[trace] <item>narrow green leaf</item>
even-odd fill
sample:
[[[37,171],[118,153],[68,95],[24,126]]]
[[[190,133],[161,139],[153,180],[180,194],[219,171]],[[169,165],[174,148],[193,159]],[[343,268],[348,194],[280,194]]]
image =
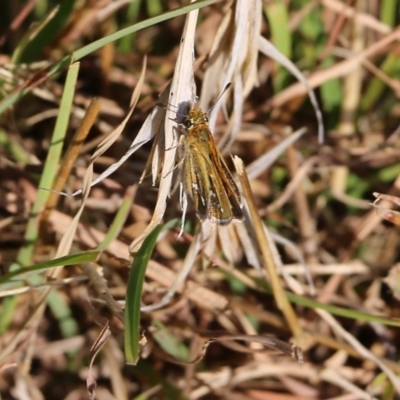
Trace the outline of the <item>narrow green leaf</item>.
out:
[[[387,83],[383,81],[377,76],[372,78],[367,87],[365,91],[361,100],[360,107],[361,112],[365,113],[371,110],[383,96],[384,91],[388,89]],[[390,77],[395,79],[399,76],[400,72],[400,60],[397,54],[389,54],[386,58],[382,63],[379,68],[383,73]]]
[[[170,355],[178,360],[185,361],[185,362],[189,361],[189,350],[187,346],[173,334],[171,332],[166,326],[159,321],[154,321],[154,325],[157,329],[153,334],[154,339],[164,351]]]
[[[111,225],[107,231],[106,235],[102,242],[97,246],[96,250],[101,251],[105,250],[113,240],[117,238],[124,224],[129,213],[132,202],[132,196],[129,196],[126,194]]]
[[[326,117],[329,126],[334,127],[338,122],[339,114],[341,107],[343,97],[342,84],[340,79],[332,79],[323,83],[320,90],[321,96]],[[332,56],[328,56],[323,60],[321,67],[326,69],[334,65],[335,61]]]
[[[62,150],[69,122],[71,111],[79,69],[79,62],[70,66],[67,76],[61,100],[59,111],[51,140],[51,145],[45,163],[39,186],[43,188],[51,188],[55,179],[57,173]],[[31,217],[28,222],[24,238],[26,244],[21,249],[17,257],[17,262],[22,266],[32,263],[32,256],[38,234],[39,214],[45,205],[50,193],[47,191],[39,190],[34,204],[31,211]]]
[[[8,282],[13,278],[20,275],[26,275],[31,272],[41,272],[53,268],[60,266],[76,265],[82,263],[92,262],[96,260],[100,253],[99,251],[88,251],[86,252],[78,253],[58,258],[48,261],[36,264],[28,267],[20,268],[14,271],[0,277],[0,284]]]
[[[142,0],[137,0],[130,3],[127,8],[126,15],[126,20],[129,22],[125,26],[134,24],[137,20],[142,2]],[[121,52],[125,53],[129,53],[134,49],[134,45],[136,40],[136,34],[132,33],[131,35],[125,36],[119,41],[118,47]]]
[[[381,0],[380,5],[380,20],[381,22],[390,26],[393,27],[396,25],[396,14],[398,17],[398,11],[396,11],[396,8],[398,8],[398,3],[397,1],[389,0]]]
[[[28,150],[24,148],[24,147],[21,143],[10,135],[4,130],[0,128],[0,147],[5,150],[6,150],[6,154],[10,154],[17,161],[25,165],[30,162],[30,155]]]
[[[288,7],[282,2],[273,2],[271,3],[267,2],[264,8],[265,13],[267,16],[271,33],[271,40],[276,48],[290,60],[292,57],[291,51],[292,45],[292,40],[289,26]],[[279,65],[277,73],[273,82],[275,92],[278,92],[283,89],[284,83],[289,76],[287,69]]]
[[[141,301],[143,284],[147,266],[157,239],[164,226],[158,225],[146,238],[134,258],[128,278],[127,290],[125,304],[125,349],[126,363],[136,365],[139,355]]]

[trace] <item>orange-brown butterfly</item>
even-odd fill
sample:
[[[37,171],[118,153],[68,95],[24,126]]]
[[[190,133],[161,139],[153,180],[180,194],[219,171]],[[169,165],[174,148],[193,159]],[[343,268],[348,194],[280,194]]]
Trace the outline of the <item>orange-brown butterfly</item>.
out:
[[[183,150],[183,192],[181,200],[184,211],[187,202],[186,194],[193,200],[197,215],[201,221],[208,219],[219,225],[228,225],[232,220],[243,221],[242,205],[238,188],[222,156],[217,148],[209,127],[207,114],[198,108],[193,108],[184,117],[184,121],[180,125],[183,131],[181,139]],[[229,83],[219,97],[230,87]],[[212,111],[213,105],[208,112]]]

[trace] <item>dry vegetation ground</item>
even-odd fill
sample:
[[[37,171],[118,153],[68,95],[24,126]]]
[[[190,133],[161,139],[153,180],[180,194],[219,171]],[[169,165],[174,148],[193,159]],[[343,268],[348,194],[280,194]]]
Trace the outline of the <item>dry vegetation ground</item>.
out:
[[[247,399],[395,399],[400,394],[399,215],[388,210],[400,202],[400,111],[399,2],[395,0],[276,0],[199,1],[205,7],[187,17],[186,1],[11,0],[2,2],[0,41],[0,297],[0,399],[68,399]],[[189,200],[183,235],[179,236],[182,212],[179,202],[180,151],[175,107],[195,100],[194,81],[203,111],[209,108],[229,81],[233,86],[217,103],[209,120],[215,138],[233,172],[229,153],[242,158],[251,184],[247,187],[245,175],[238,174],[245,207],[245,221],[216,229],[215,224],[200,223]],[[316,103],[310,102],[306,87],[292,75],[300,70],[313,90],[325,125],[324,143],[319,143]],[[129,148],[132,155],[111,175],[90,189],[88,183],[122,159]],[[60,196],[57,191],[72,193],[83,188],[83,196]],[[390,195],[373,207],[374,193]],[[140,359],[135,367],[125,361],[135,361],[140,340]]]

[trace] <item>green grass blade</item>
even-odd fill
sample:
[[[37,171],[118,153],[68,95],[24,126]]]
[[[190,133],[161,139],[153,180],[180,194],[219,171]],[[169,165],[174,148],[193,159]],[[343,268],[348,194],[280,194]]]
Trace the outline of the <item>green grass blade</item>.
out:
[[[25,275],[31,272],[41,271],[60,266],[65,266],[94,261],[98,258],[99,252],[95,251],[74,254],[30,266],[25,268],[21,268],[6,275],[0,277],[0,284],[6,286],[1,289],[8,289],[19,286],[19,284],[10,280],[18,275]],[[67,304],[55,291],[53,295],[47,300],[54,315],[60,317],[59,322],[64,337],[70,337],[78,333],[78,327]],[[18,296],[10,296],[2,299],[2,311],[0,314],[0,334],[4,334],[12,320],[17,302]],[[39,276],[29,277],[29,281],[33,283],[38,283],[43,280]]]
[[[391,0],[382,0],[380,4],[380,20],[381,22],[390,26],[393,27],[396,25],[396,15],[398,16],[397,11],[396,13],[396,8],[398,8],[398,2]]]
[[[127,8],[126,17],[129,25],[136,23],[139,13],[142,2],[142,0],[137,0],[130,3]],[[136,36],[134,32],[131,35],[125,36],[120,40],[118,47],[121,52],[125,53],[129,53],[134,49],[134,45],[136,40]]]
[[[267,16],[271,33],[271,40],[276,48],[289,59],[293,58],[291,52],[292,42],[291,33],[289,27],[288,7],[284,4],[279,2],[274,2],[265,4],[264,11]],[[275,93],[283,89],[285,82],[289,76],[287,69],[279,65],[275,79],[273,81]]]
[[[341,105],[343,97],[342,83],[340,79],[333,79],[325,82],[321,85],[320,91],[324,110],[326,117],[327,122],[329,127],[336,127],[339,119]],[[334,58],[328,55],[322,63],[321,67],[328,68],[334,65]]]
[[[163,226],[159,225],[146,238],[134,258],[129,275],[127,289],[125,305],[125,351],[126,363],[136,365],[139,355],[140,325],[140,314],[142,290],[146,269],[154,247],[159,234],[163,228]]]
[[[95,261],[99,255],[99,251],[88,251],[86,252],[78,253],[58,258],[48,261],[40,263],[27,267],[16,270],[0,277],[0,284],[7,283],[13,278],[22,275],[26,275],[32,272],[41,272],[53,268],[60,266],[66,266],[73,265]]]
[[[64,338],[70,338],[76,336],[79,332],[79,326],[75,316],[74,316],[68,303],[64,298],[59,292],[52,290],[49,294],[46,300],[50,308],[53,315],[57,321],[60,330]]]
[[[73,64],[68,71],[60,106],[51,142],[51,145],[46,160],[40,182],[38,187],[51,188],[55,179],[58,169],[61,153],[69,122],[78,74],[79,68],[79,64]],[[50,192],[42,190],[39,190],[34,204],[31,211],[32,216],[29,220],[24,238],[25,243],[18,255],[17,262],[22,266],[32,263],[32,257],[34,248],[38,235],[39,215],[46,203]]]
[[[96,250],[101,251],[105,250],[109,245],[118,235],[123,227],[124,224],[129,213],[132,202],[132,199],[131,191],[128,191],[124,197],[122,203],[119,208],[117,213],[110,227],[107,232],[106,236],[96,249]]]
[[[17,161],[25,165],[30,162],[30,155],[26,149],[16,140],[8,135],[6,131],[0,128],[0,146],[8,153]]]
[[[387,83],[383,81],[378,77],[374,77],[370,82],[361,99],[360,110],[364,113],[370,111],[383,95],[385,90],[387,90]],[[397,54],[389,54],[383,62],[380,67],[382,72],[390,77],[394,78],[400,75],[400,60]]]
[[[187,362],[189,361],[189,350],[187,346],[179,339],[163,324],[159,321],[154,321],[154,327],[158,329],[153,333],[153,338],[164,351],[176,359]]]

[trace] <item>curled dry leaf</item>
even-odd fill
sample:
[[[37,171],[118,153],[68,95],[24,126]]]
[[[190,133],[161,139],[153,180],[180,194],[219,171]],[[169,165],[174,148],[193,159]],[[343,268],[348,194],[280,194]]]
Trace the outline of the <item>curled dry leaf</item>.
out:
[[[268,335],[252,335],[234,334],[218,331],[200,331],[196,333],[202,338],[206,340],[205,341],[200,350],[192,360],[186,361],[178,360],[167,353],[158,346],[155,346],[154,350],[157,354],[159,356],[167,361],[180,365],[188,365],[197,363],[203,359],[210,344],[214,342],[240,341],[247,342],[255,342],[260,344],[263,346],[280,352],[291,357],[291,358],[299,363],[303,363],[303,354],[301,348],[294,344],[290,344],[277,339],[275,337]],[[238,344],[234,347],[236,351],[247,353],[256,353],[261,351],[259,350],[255,350]]]

